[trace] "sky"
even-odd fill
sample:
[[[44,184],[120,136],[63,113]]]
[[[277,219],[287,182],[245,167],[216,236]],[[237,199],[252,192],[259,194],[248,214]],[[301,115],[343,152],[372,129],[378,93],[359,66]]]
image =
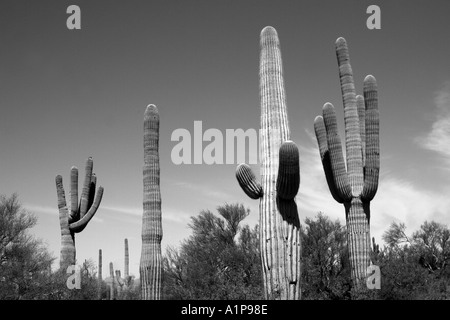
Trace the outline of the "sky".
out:
[[[226,129],[260,129],[259,78],[259,34],[266,25],[275,27],[280,38],[291,138],[300,149],[301,183],[297,199],[301,222],[320,211],[345,225],[344,207],[333,200],[326,183],[312,126],[326,101],[336,106],[341,140],[344,136],[343,112],[334,42],[341,35],[348,42],[356,89],[361,94],[364,76],[371,74],[377,78],[379,92],[381,167],[378,191],[371,204],[371,235],[382,244],[382,235],[392,222],[403,222],[411,234],[427,219],[449,225],[450,191],[450,82],[449,1],[367,1],[357,0],[327,1],[248,0],[122,1],[23,1],[1,0],[0,5],[0,193],[9,196],[16,191],[24,208],[36,215],[39,223],[30,231],[45,242],[56,258],[54,268],[59,264],[60,238],[55,179],[61,173],[68,194],[70,166],[78,166],[82,178],[86,159],[92,155],[98,183],[105,189],[101,206],[84,231],[76,235],[77,261],[92,259],[96,264],[99,248],[103,250],[103,273],[107,272],[107,264],[112,261],[115,269],[124,270],[124,239],[128,238],[130,249],[130,273],[139,278],[143,189],[142,175],[143,155],[143,116],[147,104],[156,104],[160,114],[160,155],[163,234],[162,252],[169,246],[177,246],[190,235],[189,220],[203,210],[216,211],[217,207],[226,203],[241,203],[252,212],[243,222],[252,226],[258,222],[258,201],[249,199],[236,183],[235,170],[237,164],[174,164],[170,154],[178,142],[170,139],[175,129],[186,129],[193,135],[194,121],[202,121],[203,130],[214,128],[225,134]],[[77,4],[81,10],[81,30],[67,29],[67,6]],[[374,4],[381,8],[381,29],[368,29],[366,8]],[[257,174],[260,166],[251,165]]]

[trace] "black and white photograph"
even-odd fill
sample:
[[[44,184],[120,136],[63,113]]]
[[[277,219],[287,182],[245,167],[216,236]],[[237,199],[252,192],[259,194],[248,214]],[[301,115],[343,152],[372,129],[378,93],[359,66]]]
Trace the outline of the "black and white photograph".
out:
[[[0,0],[0,306],[8,300],[155,300],[149,306],[163,305],[172,318],[227,318],[246,315],[276,320],[276,300],[303,300],[286,305],[293,310],[312,300],[339,301],[332,306],[338,308],[342,300],[450,300],[450,2],[446,0],[417,1],[359,0],[148,0],[112,1]]]

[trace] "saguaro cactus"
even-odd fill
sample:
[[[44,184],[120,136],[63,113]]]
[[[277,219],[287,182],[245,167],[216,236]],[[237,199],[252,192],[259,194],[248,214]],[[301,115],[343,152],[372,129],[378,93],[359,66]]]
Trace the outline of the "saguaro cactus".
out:
[[[122,294],[124,285],[125,284],[123,279],[122,279],[120,270],[116,270],[115,273],[116,277],[115,278],[115,284],[117,288],[117,295],[118,299],[121,299]]]
[[[60,267],[64,269],[70,265],[74,265],[76,260],[75,233],[82,232],[92,218],[95,214],[100,204],[103,193],[103,187],[100,186],[96,193],[96,177],[93,171],[93,161],[90,156],[87,160],[85,170],[85,179],[79,203],[78,200],[78,169],[74,165],[71,169],[71,177],[70,204],[69,208],[67,207],[62,177],[61,175],[56,175],[56,184],[61,232],[61,244]]]
[[[344,204],[346,215],[347,230],[352,279],[356,288],[363,284],[370,261],[370,202],[375,196],[378,186],[379,168],[380,164],[379,157],[379,119],[377,86],[375,78],[369,74],[364,80],[364,96],[356,95],[349,55],[347,44],[344,38],[338,38],[336,42],[336,51],[339,68],[339,73],[344,109],[346,156],[347,169],[344,160],[334,106],[330,103],[326,103],[323,107],[323,116],[316,117],[314,124],[321,159],[330,191],[335,200]]]
[[[98,270],[98,299],[101,300],[102,296],[102,280],[102,251],[103,250],[99,249]]]
[[[124,242],[125,251],[124,268],[124,276],[126,280],[129,276],[129,254],[128,243],[128,239],[125,239]]]
[[[299,188],[300,177],[299,166],[299,153],[296,145],[289,140],[290,136],[286,107],[280,44],[276,30],[269,26],[262,30],[260,38],[261,51],[260,56],[260,92],[261,106],[260,159],[261,185],[256,181],[256,177],[249,166],[241,163],[237,168],[236,173],[237,180],[244,191],[251,199],[260,199],[260,234],[261,256],[264,277],[265,295],[267,299],[299,299],[301,295],[300,288],[300,225],[295,198]]]
[[[110,300],[115,300],[115,280],[113,264],[111,261],[109,265],[110,269],[110,276],[107,280],[108,285],[109,283],[110,289]]]
[[[131,278],[132,278],[129,274],[129,252],[128,243],[128,239],[126,239],[124,240],[125,248],[125,257],[124,262],[125,260],[124,267],[124,282],[126,290],[130,285],[131,283]]]
[[[151,104],[147,106],[144,116],[144,154],[143,177],[143,185],[144,189],[143,196],[142,248],[140,263],[141,294],[142,300],[159,300],[161,293],[161,272],[162,268],[161,251],[162,229],[160,182],[159,149],[159,115],[157,107]]]

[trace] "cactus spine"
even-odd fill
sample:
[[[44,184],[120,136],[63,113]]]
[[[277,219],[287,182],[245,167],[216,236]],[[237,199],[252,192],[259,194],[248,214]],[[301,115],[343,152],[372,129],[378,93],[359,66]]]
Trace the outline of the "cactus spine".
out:
[[[162,230],[161,211],[160,177],[159,154],[159,115],[157,107],[151,104],[147,106],[144,116],[144,155],[143,178],[143,185],[144,189],[143,196],[142,248],[140,262],[141,296],[142,300],[159,300],[161,293],[161,272],[162,268],[161,251]]]
[[[347,234],[351,266],[352,281],[357,288],[362,287],[370,261],[370,202],[375,195],[378,187],[379,167],[379,119],[377,86],[375,78],[369,74],[364,80],[364,97],[355,93],[355,89],[347,44],[344,38],[338,38],[336,42],[336,52],[339,68],[339,73],[344,109],[346,156],[347,169],[342,152],[341,142],[338,132],[336,116],[334,106],[330,103],[326,103],[323,107],[323,116],[315,117],[314,126],[321,159],[330,191],[335,200],[344,204],[346,214]]]
[[[266,299],[300,299],[300,225],[295,198],[298,191],[300,179],[299,166],[299,154],[296,145],[291,141],[286,108],[281,53],[277,32],[273,27],[267,26],[261,32],[260,74],[261,124],[260,142],[261,162],[260,166],[261,178],[261,185],[256,181],[256,177],[247,164],[241,164],[237,167],[236,174],[237,180],[244,191],[251,199],[260,199],[260,240],[265,292]]]
[[[82,232],[96,212],[100,204],[103,194],[103,187],[100,186],[96,193],[96,175],[92,172],[93,166],[93,161],[90,156],[87,160],[85,170],[85,179],[79,203],[78,200],[78,170],[75,166],[71,168],[71,177],[70,204],[69,209],[67,206],[63,184],[62,175],[57,175],[55,180],[56,184],[60,224],[61,230],[61,244],[60,267],[65,270],[70,265],[74,265],[76,260],[75,233]]]

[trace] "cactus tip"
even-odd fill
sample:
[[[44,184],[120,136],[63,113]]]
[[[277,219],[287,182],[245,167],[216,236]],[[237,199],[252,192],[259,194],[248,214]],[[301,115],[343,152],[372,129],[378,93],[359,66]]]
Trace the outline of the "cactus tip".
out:
[[[376,83],[376,80],[374,76],[372,75],[367,75],[364,80],[364,82],[369,83]]]
[[[277,32],[275,28],[271,26],[267,26],[262,29],[260,37],[261,37],[261,44],[272,43],[278,44],[279,43],[278,36]]]
[[[339,37],[336,41],[336,47],[338,47],[345,46],[347,43],[345,38],[341,37]]]
[[[146,108],[144,116],[144,119],[147,119],[154,116],[159,114],[158,109],[155,104],[149,104]]]
[[[280,148],[287,148],[289,146],[293,146],[297,148],[297,147],[294,141],[290,140],[285,140],[282,144]]]
[[[314,122],[315,123],[317,123],[323,121],[323,117],[319,115],[315,117]]]
[[[325,103],[323,107],[323,111],[327,111],[331,109],[334,109],[334,107],[330,102],[326,102],[328,103]]]

